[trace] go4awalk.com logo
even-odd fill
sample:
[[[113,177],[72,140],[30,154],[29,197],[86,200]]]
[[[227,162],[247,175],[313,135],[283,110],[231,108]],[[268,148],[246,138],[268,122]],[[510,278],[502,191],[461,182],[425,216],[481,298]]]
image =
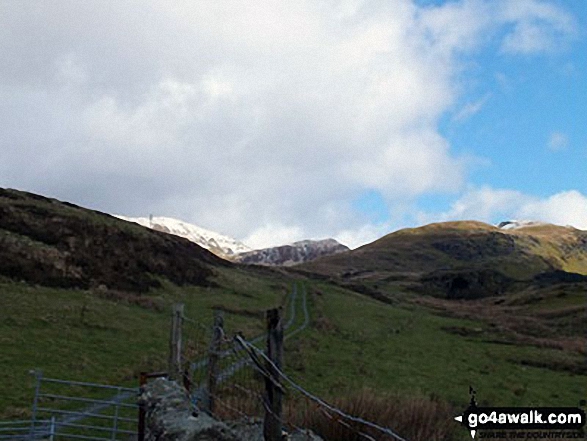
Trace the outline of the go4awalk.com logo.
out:
[[[563,438],[576,439],[584,439],[585,434],[583,430],[587,416],[584,411],[577,407],[478,407],[475,398],[475,391],[470,387],[471,400],[467,409],[455,419],[468,429],[473,439],[480,434],[480,438],[536,439]]]

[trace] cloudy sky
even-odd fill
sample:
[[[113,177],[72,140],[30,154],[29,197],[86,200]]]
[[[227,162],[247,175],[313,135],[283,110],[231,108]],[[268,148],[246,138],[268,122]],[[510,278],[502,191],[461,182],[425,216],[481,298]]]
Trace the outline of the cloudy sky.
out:
[[[513,218],[542,220],[587,229],[587,8],[582,0],[299,0],[293,1],[237,0],[176,0],[168,2],[141,0],[0,0],[0,186],[31,191],[111,213],[133,216],[172,216],[237,238],[256,248],[306,238],[334,237],[353,247],[397,229],[435,221],[473,219],[494,222]]]

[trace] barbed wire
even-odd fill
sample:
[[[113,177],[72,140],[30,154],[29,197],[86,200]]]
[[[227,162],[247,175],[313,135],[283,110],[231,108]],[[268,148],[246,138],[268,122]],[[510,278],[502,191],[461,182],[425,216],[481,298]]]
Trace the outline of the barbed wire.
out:
[[[216,349],[208,348],[209,353],[213,350],[218,358],[223,359],[230,356],[234,357],[235,361],[217,375],[222,382],[235,374],[244,367],[250,366],[268,380],[285,395],[286,389],[280,378],[301,394],[308,400],[317,404],[324,415],[329,419],[336,422],[369,441],[377,441],[370,435],[363,432],[346,421],[348,421],[363,425],[390,436],[399,441],[407,441],[392,430],[362,418],[353,416],[331,405],[293,381],[260,349],[254,345],[260,341],[268,335],[262,334],[249,341],[244,338],[241,333],[237,333],[232,340],[227,337],[222,327],[208,327],[186,316],[182,316],[183,320],[199,327],[212,335],[217,334],[217,345],[230,344],[230,348],[224,350],[219,347]],[[257,397],[262,404],[266,412],[270,414],[283,425],[304,432],[303,429],[275,414],[267,404],[266,397],[256,392],[232,382],[228,386]],[[192,384],[192,378],[196,370],[207,366],[209,361],[205,358],[191,363],[182,356],[182,364],[188,362],[192,372],[183,371],[182,377],[188,384]],[[298,286],[294,285],[289,305],[291,313],[285,326],[286,329],[292,326],[295,319],[295,306]],[[304,288],[302,299],[302,307],[304,315],[304,324],[284,338],[291,337],[301,331],[307,326],[309,319],[306,300],[307,294]],[[249,418],[245,412],[230,405],[217,394],[213,394],[214,399],[226,408]],[[241,355],[244,350],[245,354]]]
[[[283,393],[285,394],[285,389],[281,383],[276,379],[274,375],[270,372],[266,368],[256,355],[255,352],[248,349],[250,347],[259,352],[266,358],[265,354],[259,349],[245,340],[238,333],[235,337],[235,341],[242,346],[250,357],[253,362],[253,367],[257,370],[266,378],[276,387]],[[278,370],[276,366],[272,363],[274,367]]]
[[[247,393],[250,396],[256,396],[258,400],[262,403],[265,412],[271,415],[285,427],[302,432],[306,432],[306,430],[298,426],[290,421],[279,416],[274,413],[267,404],[266,397],[262,395],[259,391],[255,391],[235,383],[228,385],[238,391]],[[270,373],[259,359],[256,353],[250,350],[246,345],[241,345],[250,357],[253,362],[251,366],[265,378],[269,378],[272,382],[280,387],[283,393],[285,393],[285,388],[275,380],[274,376]],[[340,418],[336,418],[331,415],[324,409],[320,409],[329,419],[338,423],[360,436],[370,441],[376,441],[373,437],[350,425]],[[250,416],[245,413],[231,406],[231,410],[238,411],[241,415]],[[215,398],[220,398],[215,393]],[[224,401],[225,407],[229,407]]]
[[[233,387],[236,389],[251,395],[256,395],[258,399],[262,404],[265,411],[270,414],[276,419],[284,426],[288,426],[292,429],[302,432],[305,430],[298,426],[278,415],[274,413],[268,405],[266,397],[259,391],[254,391],[250,389],[244,387],[234,383]]]
[[[223,328],[221,326],[218,332],[220,332],[221,342],[232,345],[230,349],[217,351],[215,355],[222,359],[227,357],[236,352],[241,352],[245,349],[241,347],[235,348],[232,340],[227,337]],[[298,291],[297,284],[293,284],[292,289],[292,293],[288,296],[290,301],[290,312],[287,323],[285,324],[284,329],[287,329],[292,326],[295,320],[296,310],[296,302],[298,295]],[[304,315],[304,323],[285,337],[286,340],[304,329],[309,324],[309,315],[307,309],[307,303],[306,301],[307,293],[304,286],[302,300],[302,307]],[[216,331],[215,326],[207,326],[196,320],[185,315],[185,312],[181,317],[182,321],[189,323],[199,328],[199,331],[205,331],[206,334],[213,335]],[[198,370],[207,367],[208,363],[208,358],[202,352],[200,360],[192,361],[190,365],[191,376]],[[257,344],[267,337],[267,333],[263,333],[249,340],[250,344]],[[205,344],[200,345],[205,347]],[[209,352],[209,347],[206,352]]]
[[[240,392],[246,393],[248,397],[255,397],[262,405],[265,412],[271,415],[285,427],[289,428],[291,430],[306,434],[307,435],[308,430],[292,422],[288,419],[278,415],[272,411],[268,404],[267,399],[260,391],[256,391],[236,383],[228,385],[232,388]],[[320,408],[321,410],[327,418],[340,424],[360,436],[370,441],[377,441],[376,439],[356,428],[339,418],[334,417],[327,412],[326,409]],[[247,414],[241,410],[228,405],[225,400],[219,398],[218,394],[214,394],[215,399],[219,399],[224,402],[225,407],[229,408],[243,416],[250,417],[252,415]]]
[[[408,441],[390,429],[371,422],[359,417],[352,416],[341,410],[327,403],[320,398],[309,392],[289,378],[286,374],[281,371],[275,364],[265,353],[237,335],[235,338],[241,345],[247,346],[250,350],[258,353],[275,371],[282,378],[293,388],[304,395],[311,400],[342,417],[354,422],[360,423],[393,437],[399,441]]]

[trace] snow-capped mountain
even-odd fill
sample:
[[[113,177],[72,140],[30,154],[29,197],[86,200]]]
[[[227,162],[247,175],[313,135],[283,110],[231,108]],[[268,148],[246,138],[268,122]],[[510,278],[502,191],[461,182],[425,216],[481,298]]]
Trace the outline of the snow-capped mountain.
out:
[[[145,227],[185,238],[207,249],[220,257],[237,262],[265,265],[292,265],[312,260],[318,257],[338,253],[349,249],[332,238],[318,241],[308,240],[296,242],[292,244],[268,248],[260,250],[254,250],[243,243],[232,238],[177,219],[166,217],[130,217],[119,215],[114,216],[126,221],[137,223]]]
[[[229,259],[233,259],[236,254],[251,251],[251,249],[243,243],[232,238],[200,227],[177,219],[166,217],[141,217],[135,218],[118,215],[114,215],[123,220],[137,223],[148,228],[183,237],[195,243],[221,257]]]
[[[292,244],[251,251],[240,254],[236,256],[235,260],[241,263],[275,266],[289,266],[310,261],[323,256],[335,254],[349,250],[349,248],[333,239],[326,239],[324,240],[305,240],[296,242]]]

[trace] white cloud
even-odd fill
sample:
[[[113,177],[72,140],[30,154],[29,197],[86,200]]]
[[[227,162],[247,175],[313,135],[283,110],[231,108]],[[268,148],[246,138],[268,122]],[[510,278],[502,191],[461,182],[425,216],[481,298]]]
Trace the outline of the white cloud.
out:
[[[468,119],[476,114],[480,111],[490,98],[491,94],[488,93],[482,97],[475,101],[465,104],[453,117],[453,121],[462,122]]]
[[[258,229],[253,233],[245,238],[244,241],[248,246],[254,249],[260,249],[282,244],[287,244],[292,243],[299,239],[303,234],[302,230],[296,226],[288,227],[280,225],[272,225],[266,224],[266,225]]]
[[[544,199],[533,200],[520,207],[518,211],[520,218],[532,219],[536,219],[545,221],[560,225],[569,225],[580,229],[587,230],[587,196],[575,190],[561,192]]]
[[[555,26],[544,38],[564,33],[564,27],[550,20],[557,8],[538,14],[531,0],[527,7],[499,16],[489,0],[462,0],[431,8],[420,8],[408,0],[389,2],[346,1],[341,3],[301,1],[286,4],[267,0],[241,1],[114,2],[63,0],[59,2],[0,1],[0,58],[11,61],[0,65],[0,153],[0,185],[29,189],[107,211],[133,215],[155,214],[173,216],[261,244],[339,234],[354,243],[378,227],[365,226],[365,219],[348,208],[361,191],[377,191],[388,201],[416,198],[422,194],[456,192],[466,183],[470,159],[457,156],[438,131],[438,119],[454,106],[462,92],[459,78],[466,66],[461,59],[484,44],[504,23]],[[465,113],[473,114],[483,104],[473,103]]]
[[[437,221],[468,220],[477,220],[492,223],[497,219],[503,220],[510,219],[520,206],[528,202],[530,198],[518,191],[506,189],[496,189],[486,186],[481,188],[470,188],[458,199],[452,203],[448,211],[441,213],[420,213],[418,219],[420,223],[427,223]]]
[[[350,230],[344,230],[337,233],[333,236],[336,240],[352,249],[354,249],[362,245],[372,242],[397,229],[397,227],[391,225],[391,223],[376,224],[378,225],[370,224],[364,225],[358,229]]]
[[[494,224],[506,220],[532,220],[546,222],[564,226],[569,225],[581,229],[587,229],[587,196],[575,190],[565,191],[543,198],[525,194],[518,191],[505,189],[494,189],[490,187],[470,189],[456,201],[452,204],[449,211],[442,213],[420,213],[418,219],[422,223],[437,221],[464,220],[478,220]]]
[[[566,149],[568,146],[568,139],[567,135],[561,132],[552,132],[549,137],[548,144],[549,149],[553,151],[560,151]]]
[[[559,48],[577,35],[577,25],[572,15],[564,11],[553,4],[544,1],[530,0],[518,0],[514,1],[502,0],[499,5],[499,11],[500,19],[512,26],[512,30],[505,36],[502,45],[502,50],[507,53],[514,53],[529,54],[543,52],[550,52]]]

